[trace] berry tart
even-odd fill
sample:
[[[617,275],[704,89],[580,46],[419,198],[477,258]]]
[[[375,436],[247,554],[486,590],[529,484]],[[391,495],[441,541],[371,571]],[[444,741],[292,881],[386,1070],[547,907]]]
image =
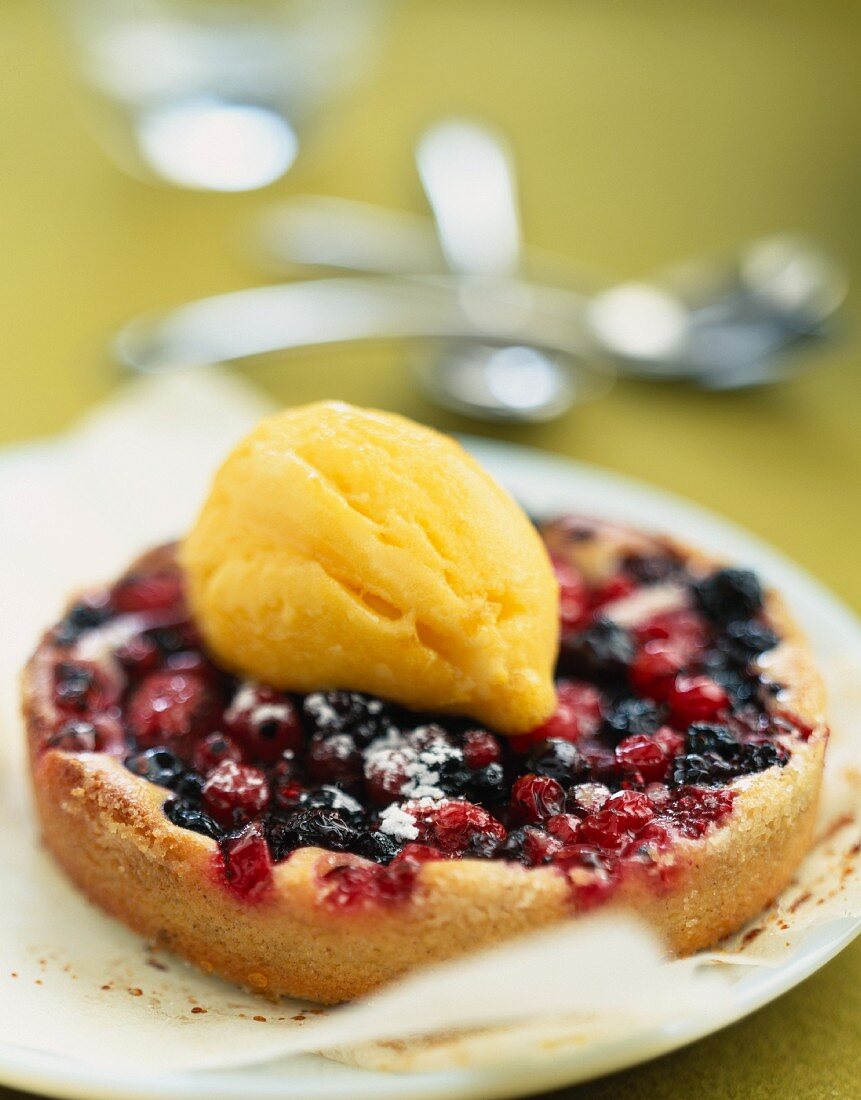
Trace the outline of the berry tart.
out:
[[[602,906],[632,909],[661,932],[671,952],[689,953],[714,943],[753,916],[784,888],[810,843],[827,737],[821,685],[803,641],[777,594],[763,589],[753,572],[719,564],[668,539],[589,519],[567,517],[540,525],[535,541],[559,599],[552,633],[555,697],[532,729],[507,718],[528,712],[521,694],[498,727],[475,717],[492,706],[476,687],[450,700],[439,677],[440,707],[429,708],[423,689],[373,690],[381,675],[390,684],[400,656],[360,677],[353,653],[343,682],[292,680],[276,670],[267,682],[254,676],[207,625],[209,617],[193,541],[152,550],[112,585],[81,595],[43,638],[24,673],[24,707],[36,804],[45,843],[72,880],[102,909],[199,966],[254,990],[332,1003],[360,995],[418,965],[449,958]],[[506,623],[515,619],[511,594],[521,582],[492,581]],[[394,596],[386,589],[385,606],[365,601],[355,614],[379,615],[390,630]],[[452,652],[434,634],[433,659]],[[360,521],[379,510],[364,499]],[[449,540],[445,560],[458,563]]]

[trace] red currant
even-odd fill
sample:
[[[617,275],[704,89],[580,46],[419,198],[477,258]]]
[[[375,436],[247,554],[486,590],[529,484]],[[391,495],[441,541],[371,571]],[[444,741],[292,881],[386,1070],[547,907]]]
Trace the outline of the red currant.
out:
[[[132,692],[127,705],[127,719],[130,730],[142,747],[152,747],[160,743],[179,749],[192,738],[198,738],[211,732],[218,718],[217,701],[207,679],[199,673],[170,670],[160,670],[146,676]]]
[[[579,572],[570,565],[554,557],[552,564],[559,587],[559,599],[560,627],[563,634],[577,630],[587,619],[590,606],[590,595],[584,580]]]
[[[226,731],[242,745],[248,758],[268,763],[277,760],[285,750],[296,752],[300,750],[304,737],[297,710],[290,697],[266,686],[248,682],[240,687],[224,715],[224,724]]]
[[[519,778],[513,786],[511,796],[511,807],[516,817],[521,821],[529,823],[539,823],[563,810],[565,799],[565,793],[561,785],[552,777],[527,774]]]
[[[262,811],[269,801],[269,790],[266,777],[261,770],[253,766],[240,764],[228,759],[219,764],[207,777],[202,794],[204,809],[222,826],[229,829],[246,822]]]
[[[181,576],[176,571],[138,576],[132,575],[121,580],[113,590],[112,601],[116,609],[121,612],[143,612],[169,609],[181,604],[183,596]]]
[[[256,821],[246,826],[238,836],[228,838],[222,842],[222,848],[219,853],[223,875],[229,887],[233,892],[246,901],[258,899],[265,893],[271,882],[272,868],[272,860],[262,826]]]
[[[694,722],[712,719],[728,706],[730,700],[723,688],[707,676],[685,676],[681,675],[676,677],[666,697],[673,717],[680,726],[685,727]]]
[[[468,767],[472,769],[477,769],[499,761],[501,757],[501,747],[497,738],[487,731],[483,730],[470,730],[465,735],[462,749],[465,761]]]
[[[622,740],[616,747],[616,758],[625,772],[639,777],[646,782],[657,781],[664,777],[669,761],[662,747],[654,739],[644,735],[632,735]]]

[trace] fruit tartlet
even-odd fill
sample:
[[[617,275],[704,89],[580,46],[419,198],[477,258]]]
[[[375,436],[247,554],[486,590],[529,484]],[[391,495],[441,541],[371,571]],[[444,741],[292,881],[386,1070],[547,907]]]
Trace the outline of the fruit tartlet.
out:
[[[199,966],[255,990],[331,1003],[354,997],[421,964],[446,959],[604,906],[631,909],[660,931],[672,952],[689,953],[714,943],[753,916],[785,887],[810,843],[827,737],[820,680],[783,602],[750,572],[712,561],[670,539],[587,518],[565,517],[532,528],[510,500],[493,506],[504,548],[503,520],[513,515],[513,543],[478,579],[449,576],[444,584],[458,597],[451,633],[420,604],[437,590],[416,566],[420,582],[368,583],[361,540],[340,528],[329,539],[355,568],[327,559],[323,581],[295,565],[326,553],[312,541],[300,547],[295,529],[312,518],[293,485],[289,531],[275,522],[259,540],[290,548],[278,567],[239,538],[233,484],[219,475],[214,492],[227,549],[216,547],[209,501],[186,545],[160,547],[138,560],[111,586],[83,593],[45,635],[24,672],[24,704],[35,798],[45,843],[72,880],[102,909]],[[351,503],[351,521],[400,530],[398,550],[411,554],[403,518],[428,535],[426,559],[458,570],[458,535],[432,516],[425,477],[399,462],[395,506],[381,518],[381,501],[357,496],[345,476],[336,489],[318,460],[309,480]],[[318,602],[331,578],[350,606],[308,604],[292,618],[291,585],[309,584]],[[466,493],[463,520],[480,541],[478,505]],[[345,407],[328,405],[311,418],[339,428]],[[440,703],[429,707],[427,684],[413,684],[425,663]],[[325,639],[325,673],[314,682],[314,646]],[[544,569],[551,580],[554,623],[546,628]],[[375,628],[395,639],[407,633],[386,661]],[[238,586],[267,620],[262,628],[230,585]],[[270,678],[255,676],[255,644],[261,650]],[[373,462],[398,461],[391,446],[373,451]],[[545,689],[544,648],[552,647],[549,696]],[[481,600],[497,604],[487,625]],[[318,626],[317,644],[301,637]]]

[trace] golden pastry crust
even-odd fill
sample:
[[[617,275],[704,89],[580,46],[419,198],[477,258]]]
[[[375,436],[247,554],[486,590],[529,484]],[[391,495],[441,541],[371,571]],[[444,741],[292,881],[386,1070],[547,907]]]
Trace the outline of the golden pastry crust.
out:
[[[93,902],[141,934],[159,942],[201,968],[267,995],[283,994],[328,1003],[351,999],[422,964],[451,958],[526,931],[577,915],[577,896],[559,870],[494,861],[463,859],[425,863],[419,870],[413,894],[397,905],[335,911],[322,898],[317,876],[329,866],[356,858],[305,848],[274,867],[272,888],[257,902],[232,896],[215,872],[216,842],[170,823],[160,809],[169,793],[128,772],[119,760],[102,754],[74,754],[41,747],[52,717],[47,702],[48,655],[40,649],[25,669],[23,698],[35,799],[44,841],[66,873]],[[671,952],[686,954],[711,945],[759,912],[787,885],[811,841],[827,737],[822,686],[803,638],[777,594],[768,593],[766,612],[783,640],[769,656],[769,675],[788,686],[778,702],[813,729],[808,741],[794,740],[789,764],[732,782],[736,797],[729,819],[697,840],[676,840],[661,874],[629,867],[606,905],[636,911],[663,935]],[[704,556],[684,551],[692,565],[713,566]]]

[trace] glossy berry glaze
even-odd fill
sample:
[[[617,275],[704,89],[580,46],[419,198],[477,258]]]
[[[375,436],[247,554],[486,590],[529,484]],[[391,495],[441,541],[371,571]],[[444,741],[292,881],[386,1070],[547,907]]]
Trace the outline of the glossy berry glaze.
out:
[[[522,737],[505,738],[462,718],[412,713],[381,699],[338,689],[300,697],[234,678],[209,660],[183,602],[182,581],[171,547],[157,551],[110,589],[90,594],[73,606],[42,644],[51,665],[52,722],[43,748],[114,754],[133,773],[169,791],[163,811],[171,823],[217,841],[214,872],[233,893],[251,900],[266,897],[273,865],[303,846],[325,849],[316,874],[321,895],[331,907],[397,903],[410,895],[420,866],[431,859],[473,858],[555,868],[569,879],[581,905],[607,896],[628,868],[669,876],[675,842],[700,837],[728,820],[739,778],[787,763],[794,740],[810,732],[778,708],[779,686],[758,672],[757,658],[780,641],[767,622],[760,585],[753,573],[732,568],[695,576],[667,542],[637,535],[626,553],[617,527],[568,518],[543,529],[560,584],[561,638],[557,710],[541,727]],[[595,545],[601,568],[579,568]],[[616,539],[618,552],[600,555]]]

